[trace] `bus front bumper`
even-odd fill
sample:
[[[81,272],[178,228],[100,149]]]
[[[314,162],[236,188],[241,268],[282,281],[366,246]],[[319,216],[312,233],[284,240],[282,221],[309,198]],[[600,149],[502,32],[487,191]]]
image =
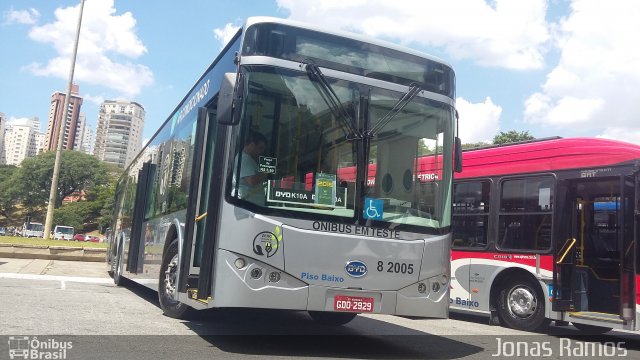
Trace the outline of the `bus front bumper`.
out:
[[[213,300],[209,303],[209,307],[240,307],[319,311],[342,311],[437,318],[448,318],[449,286],[448,276],[444,274],[420,281],[399,290],[379,290],[357,289],[310,285],[282,271],[254,259],[221,249],[220,259],[215,276]],[[363,301],[372,305],[357,309],[342,310],[339,303],[342,299],[355,299],[355,301]],[[244,266],[238,267],[236,261],[239,257],[244,260]]]

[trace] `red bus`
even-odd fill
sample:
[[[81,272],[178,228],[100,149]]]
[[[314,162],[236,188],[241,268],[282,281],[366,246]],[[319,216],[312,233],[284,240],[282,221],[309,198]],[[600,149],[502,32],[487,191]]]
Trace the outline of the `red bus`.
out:
[[[450,303],[451,311],[489,314],[493,321],[512,328],[531,331],[541,329],[553,321],[558,325],[566,325],[570,322],[578,328],[592,332],[604,332],[613,329],[638,330],[638,306],[640,282],[637,246],[640,203],[640,146],[622,142],[595,138],[553,138],[509,145],[470,150],[463,153],[463,172],[455,174],[453,202],[453,232]]]

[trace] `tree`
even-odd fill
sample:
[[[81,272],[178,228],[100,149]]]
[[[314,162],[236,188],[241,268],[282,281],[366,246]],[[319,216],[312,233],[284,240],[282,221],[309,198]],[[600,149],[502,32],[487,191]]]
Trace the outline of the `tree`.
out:
[[[518,142],[523,141],[534,140],[536,137],[531,136],[528,131],[524,131],[520,132],[513,130],[506,132],[501,132],[493,138],[493,143],[497,145]]]
[[[12,165],[0,165],[0,215],[1,215],[10,220],[11,220],[10,214],[15,210],[15,206],[17,202],[17,192],[15,188],[14,183],[11,178],[18,168]]]
[[[108,179],[108,170],[103,163],[93,156],[77,151],[62,151],[62,163],[59,180],[56,203],[56,207],[60,207],[64,198],[77,192],[87,192],[97,186],[107,183]],[[12,178],[19,188],[19,198],[26,208],[32,210],[45,206],[48,201],[55,158],[55,151],[44,153],[32,158],[25,159]]]
[[[53,225],[72,226],[77,231],[78,231],[84,228],[84,224],[88,222],[93,212],[93,202],[83,201],[74,202],[66,204],[59,208],[54,210]]]

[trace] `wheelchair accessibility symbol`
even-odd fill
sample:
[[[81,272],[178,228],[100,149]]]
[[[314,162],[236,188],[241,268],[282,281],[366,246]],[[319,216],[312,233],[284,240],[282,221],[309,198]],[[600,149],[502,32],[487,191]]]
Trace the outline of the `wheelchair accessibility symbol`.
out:
[[[365,204],[363,213],[365,219],[382,220],[383,214],[383,200],[369,198],[365,198]]]

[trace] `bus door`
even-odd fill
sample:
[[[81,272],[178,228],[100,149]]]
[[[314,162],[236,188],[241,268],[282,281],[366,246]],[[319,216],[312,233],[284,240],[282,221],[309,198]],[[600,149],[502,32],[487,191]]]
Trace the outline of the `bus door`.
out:
[[[185,223],[183,248],[178,291],[188,293],[189,298],[205,302],[210,298],[217,241],[217,230],[219,214],[219,202],[222,195],[222,171],[223,161],[215,160],[218,152],[225,151],[222,144],[226,131],[218,131],[226,127],[219,127],[215,119],[215,109],[205,108],[200,108],[195,132],[192,175],[189,193],[189,201]]]
[[[137,274],[143,272],[144,254],[144,250],[147,231],[145,231],[144,226],[149,196],[149,189],[155,175],[156,165],[146,161],[138,173],[135,197],[135,205],[132,217],[132,225],[128,251],[128,256],[126,266],[126,271]]]
[[[570,217],[564,224],[565,230],[558,233],[561,241],[556,246],[554,261],[554,294],[553,311],[570,311],[570,321],[586,320],[611,324],[624,324],[632,320],[635,315],[635,247],[634,235],[635,180],[625,176],[582,179],[566,182],[565,204],[570,205],[557,216]]]
[[[623,190],[621,222],[623,230],[619,239],[621,279],[620,284],[620,298],[621,318],[627,323],[634,323],[636,320],[636,272],[638,228],[639,211],[640,193],[638,186],[638,174],[623,177]]]
[[[553,272],[553,294],[552,311],[568,311],[574,309],[574,293],[573,286],[574,282],[576,261],[579,254],[578,245],[577,224],[579,217],[579,205],[574,201],[575,197],[575,186],[570,181],[564,180],[559,180],[556,186],[556,196],[561,201],[556,201],[556,206],[554,223],[557,224],[554,231],[553,242],[554,253]]]

